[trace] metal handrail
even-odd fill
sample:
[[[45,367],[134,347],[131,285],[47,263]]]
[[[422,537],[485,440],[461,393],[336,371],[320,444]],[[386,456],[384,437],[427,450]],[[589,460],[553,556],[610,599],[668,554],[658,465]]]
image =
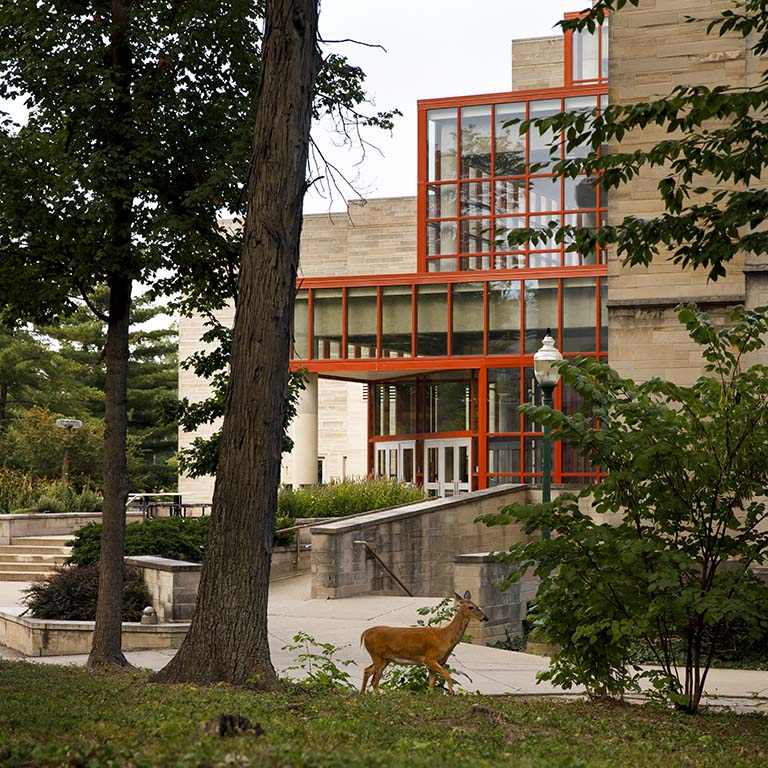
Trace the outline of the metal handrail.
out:
[[[380,557],[369,543],[363,540],[357,540],[352,542],[355,545],[362,545],[366,547],[366,549],[390,576],[403,590],[410,598],[414,595],[412,593],[404,584],[394,573],[390,568]]]

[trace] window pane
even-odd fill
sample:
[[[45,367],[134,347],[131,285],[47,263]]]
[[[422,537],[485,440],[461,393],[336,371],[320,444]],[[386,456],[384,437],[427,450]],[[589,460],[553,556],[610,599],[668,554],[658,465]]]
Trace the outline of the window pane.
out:
[[[557,280],[527,280],[525,284],[525,353],[535,353],[539,348],[548,328],[557,343],[558,331]]]
[[[554,227],[559,227],[560,223],[560,214],[555,212],[534,216],[530,216],[528,226],[534,229],[541,230],[542,234],[536,243],[531,242],[529,247],[533,250],[552,250],[559,247],[555,239],[555,231],[551,227],[551,222],[555,222]],[[530,266],[535,266],[532,262]],[[559,256],[557,262],[559,265]]]
[[[460,271],[485,270],[490,269],[490,256],[463,256],[459,258],[460,268],[459,266]]]
[[[313,293],[313,354],[316,359],[337,359],[341,357],[342,330],[342,289],[315,289]]]
[[[554,138],[554,132],[550,130],[542,133],[533,125],[528,133],[529,139],[529,164],[546,163],[545,167],[534,172],[546,172],[553,164],[550,160],[549,146]],[[534,120],[551,116],[560,112],[561,104],[559,99],[530,102],[530,119]],[[560,153],[559,150],[554,156],[554,162],[559,161]]]
[[[456,188],[455,184],[441,184],[427,186],[427,218],[448,218],[456,216]]]
[[[607,302],[608,298],[607,281],[607,277],[602,277],[600,281],[601,320],[600,341],[600,352],[608,352],[608,313]]]
[[[527,474],[542,474],[542,448],[543,438],[536,436],[524,437],[524,472]]]
[[[586,29],[582,31],[573,33],[573,45],[572,49],[573,53],[573,80],[577,81],[584,80],[594,80],[598,78],[598,59],[597,36]]]
[[[535,213],[560,211],[561,207],[561,190],[559,177],[535,177],[530,179],[529,200],[529,211]]]
[[[417,287],[417,356],[446,356],[448,352],[447,347],[448,316],[447,303],[447,287],[443,285],[423,285]]]
[[[469,219],[460,221],[461,241],[461,253],[486,253],[491,251],[492,230],[492,219]]]
[[[596,352],[596,287],[594,278],[577,278],[563,281],[563,332],[562,336],[563,352],[576,353]]]
[[[513,214],[526,212],[526,181],[523,177],[516,179],[511,179],[499,180],[495,182],[495,189],[494,212],[500,214]]]
[[[460,283],[452,285],[452,326],[451,349],[452,355],[483,355],[483,283]]]
[[[427,222],[427,255],[432,255],[453,254],[457,253],[457,233],[455,221],[444,221],[440,222]]]
[[[520,470],[520,439],[498,438],[490,438],[488,441],[488,472],[496,474],[519,474]],[[509,482],[506,480],[499,480],[499,482]]]
[[[580,209],[586,209],[588,210],[597,208],[597,191],[594,185],[594,177],[580,176],[576,178],[567,178],[564,180],[565,188],[565,209],[571,210]]]
[[[491,177],[491,105],[482,106],[466,107],[461,109],[461,178],[467,178]]]
[[[564,111],[574,113],[585,113],[588,115],[586,124],[583,130],[578,132],[585,134],[585,140],[581,141],[578,145],[570,148],[565,147],[566,156],[568,158],[586,157],[590,150],[589,140],[586,134],[590,131],[590,127],[594,118],[592,114],[597,106],[597,96],[585,96],[565,99],[564,106]]]
[[[427,260],[427,272],[433,273],[434,272],[449,272],[457,270],[457,261],[456,257],[452,257],[448,258],[431,258]]]
[[[516,368],[508,369],[488,369],[488,433],[497,433],[520,432],[520,419],[517,409],[520,404],[520,370]],[[507,471],[505,470],[491,470],[495,471]]]
[[[513,119],[524,120],[526,107],[525,103],[513,103],[509,104],[500,104],[495,106],[495,176],[522,175],[525,171],[525,135],[520,134],[519,123],[505,127],[505,123]]]
[[[410,285],[403,286],[386,286],[381,289],[381,357],[410,357],[412,353],[411,341],[412,327],[412,294]]]
[[[457,118],[455,109],[428,110],[427,117],[428,165],[428,180],[448,180],[457,178],[456,158],[457,152]]]
[[[492,355],[501,354],[520,354],[520,281],[495,281],[488,284],[488,354]]]
[[[491,182],[471,182],[461,184],[460,189],[460,214],[463,216],[473,216],[488,215],[491,210]]]
[[[426,423],[421,431],[430,432],[470,431],[471,427],[471,389],[469,381],[435,381],[425,383],[425,409]]]
[[[375,435],[380,436],[406,434],[413,434],[416,430],[416,387],[414,383],[405,382],[393,384],[375,384]]]
[[[608,78],[609,70],[609,25],[607,20],[602,24],[601,31],[601,50],[600,73],[600,78]]]
[[[360,287],[358,288],[349,288],[347,292],[347,356],[351,358],[376,357],[376,287]]]
[[[538,252],[529,254],[529,266],[532,268],[553,268],[561,266],[561,254],[559,250],[554,252]]]
[[[306,360],[309,354],[308,337],[308,290],[298,290],[295,302],[293,336],[294,340],[293,351],[293,358],[299,360]]]

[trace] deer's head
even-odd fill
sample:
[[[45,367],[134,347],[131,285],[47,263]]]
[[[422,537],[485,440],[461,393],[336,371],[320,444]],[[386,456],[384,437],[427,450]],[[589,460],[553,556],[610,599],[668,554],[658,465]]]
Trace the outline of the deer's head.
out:
[[[487,622],[489,618],[476,603],[473,602],[471,598],[471,593],[467,590],[462,598],[458,593],[454,592],[454,598],[457,602],[459,606],[459,611],[464,615],[470,619],[475,619],[482,622]]]

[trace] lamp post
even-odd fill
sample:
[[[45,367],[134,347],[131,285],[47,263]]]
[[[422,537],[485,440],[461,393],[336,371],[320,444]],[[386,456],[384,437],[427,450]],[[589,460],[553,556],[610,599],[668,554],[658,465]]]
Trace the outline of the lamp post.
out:
[[[546,407],[553,408],[553,392],[560,379],[560,374],[554,366],[563,358],[557,347],[548,327],[541,347],[534,355],[534,375],[543,393],[543,402]],[[552,451],[551,426],[545,423],[543,433],[542,502],[551,502]],[[549,539],[549,530],[543,530],[542,538]]]
[[[62,471],[62,480],[65,485],[68,483],[69,461],[69,455],[70,443],[73,430],[79,429],[82,425],[82,421],[77,419],[60,418],[55,421],[57,426],[66,430]]]

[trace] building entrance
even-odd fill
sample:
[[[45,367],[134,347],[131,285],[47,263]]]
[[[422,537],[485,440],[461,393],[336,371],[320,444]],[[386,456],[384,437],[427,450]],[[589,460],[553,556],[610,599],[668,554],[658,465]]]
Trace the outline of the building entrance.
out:
[[[415,483],[416,441],[402,441],[400,442],[386,442],[376,444],[376,476],[402,482]]]
[[[424,445],[425,467],[425,477],[424,488],[430,496],[447,497],[469,492],[471,488],[470,483],[470,475],[471,443],[470,439],[441,439],[425,440]]]

